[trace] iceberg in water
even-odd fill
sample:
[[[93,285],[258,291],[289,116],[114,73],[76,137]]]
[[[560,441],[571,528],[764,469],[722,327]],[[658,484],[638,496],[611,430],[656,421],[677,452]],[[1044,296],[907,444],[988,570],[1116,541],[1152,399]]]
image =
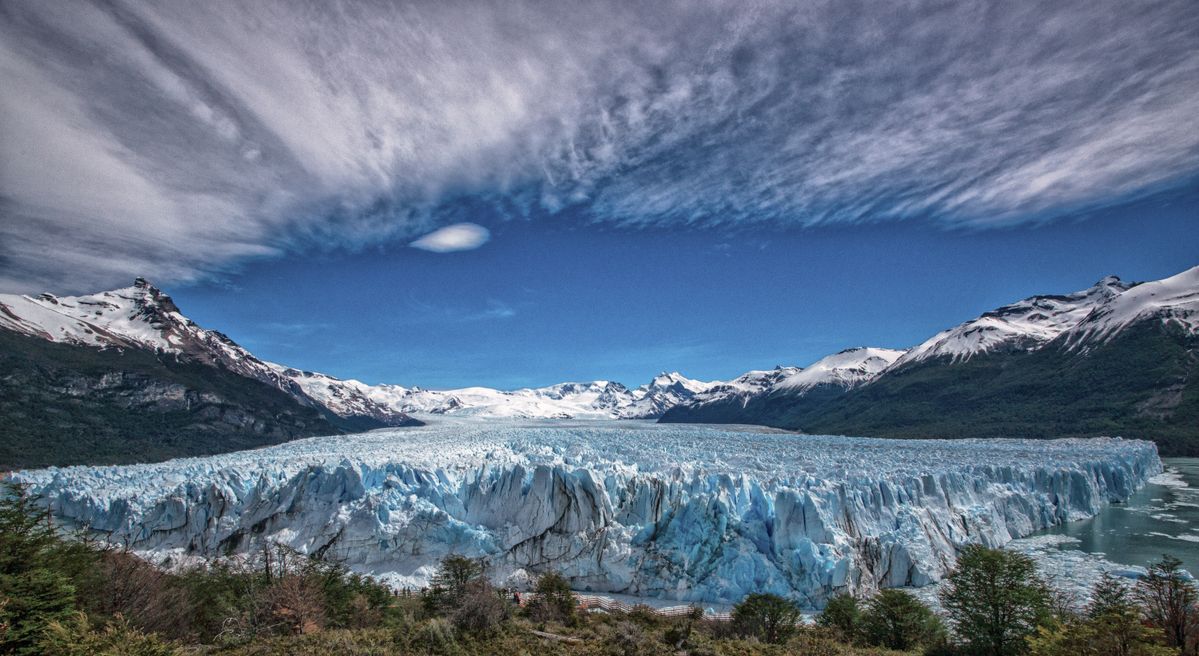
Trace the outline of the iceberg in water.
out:
[[[170,563],[249,551],[266,541],[283,543],[300,551],[341,560],[352,568],[397,585],[421,586],[448,552],[486,558],[497,580],[518,581],[551,569],[565,574],[576,589],[688,601],[735,602],[749,592],[776,592],[817,608],[833,592],[935,583],[953,566],[957,548],[970,542],[996,546],[1048,526],[1093,515],[1106,503],[1124,500],[1162,467],[1151,442],[1113,438],[1042,440],[896,440],[800,435],[757,428],[616,421],[508,421],[444,418],[425,426],[301,440],[269,448],[147,465],[56,468],[16,473],[65,525],[90,529],[105,540]]]

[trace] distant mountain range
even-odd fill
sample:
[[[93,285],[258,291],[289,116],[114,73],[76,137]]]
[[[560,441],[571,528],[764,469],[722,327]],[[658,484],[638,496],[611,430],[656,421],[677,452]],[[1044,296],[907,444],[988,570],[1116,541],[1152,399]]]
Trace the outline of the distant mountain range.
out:
[[[826,357],[809,366],[752,371],[729,381],[702,382],[668,372],[635,389],[608,380],[508,391],[477,387],[449,390],[367,384],[262,361],[221,333],[203,328],[186,318],[167,295],[140,278],[132,287],[82,297],[0,295],[0,467],[139,461],[251,448],[306,436],[421,423],[411,415],[466,414],[488,417],[618,419],[659,417],[662,422],[750,423],[808,432],[903,437],[1040,437],[1106,434],[1155,439],[1165,454],[1199,454],[1199,386],[1196,382],[1199,338],[1199,271],[1199,266],[1164,280],[1133,285],[1111,276],[1078,293],[1034,297],[996,309],[938,334],[908,351],[855,347]]]
[[[1199,455],[1199,271],[1199,266],[1162,280],[1137,284],[1109,277],[1078,293],[1032,297],[988,312],[934,336],[906,352],[857,349],[831,356],[796,374],[782,368],[763,384],[713,389],[667,411],[660,421],[759,424],[813,433],[865,435],[883,437],[1048,437],[1116,435],[1154,440],[1165,455]],[[856,376],[818,379],[814,384],[794,384],[806,372],[827,367],[830,360],[847,363],[863,362]]]
[[[503,391],[479,387],[442,391],[386,385],[373,386],[261,360],[220,332],[203,328],[183,315],[169,296],[139,277],[131,287],[78,297],[0,295],[0,468],[86,463],[93,464],[150,460],[251,448],[307,436],[422,423],[408,413],[453,414],[525,418],[654,418],[712,385],[666,372],[634,390],[615,382],[565,383],[544,388]]]

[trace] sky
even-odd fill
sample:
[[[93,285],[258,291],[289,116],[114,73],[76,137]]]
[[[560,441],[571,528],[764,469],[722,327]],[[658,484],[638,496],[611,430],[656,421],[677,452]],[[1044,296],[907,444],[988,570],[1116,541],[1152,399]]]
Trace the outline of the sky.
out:
[[[991,307],[1035,293],[1073,291],[1111,272],[1128,279],[1158,279],[1199,263],[1199,6],[1191,0],[1128,2],[593,2],[110,2],[11,0],[0,8],[0,291],[76,293],[120,286],[141,274],[173,294],[187,314],[268,358],[345,377],[438,387],[478,384],[509,387],[605,377],[636,385],[662,369],[710,379],[777,364],[801,364],[854,345],[906,346]]]

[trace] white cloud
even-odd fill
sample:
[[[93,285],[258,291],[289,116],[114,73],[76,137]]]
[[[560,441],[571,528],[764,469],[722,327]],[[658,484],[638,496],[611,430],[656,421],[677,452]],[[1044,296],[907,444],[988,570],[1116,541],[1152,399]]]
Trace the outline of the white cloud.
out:
[[[1193,0],[1009,2],[919,0],[867,7],[828,0],[746,3],[739,0],[544,3],[529,1],[343,3],[291,0],[126,3],[9,0],[0,4],[0,252],[2,291],[84,291],[143,274],[165,282],[207,275],[251,258],[319,248],[357,248],[380,242],[405,242],[455,220],[454,203],[466,197],[521,214],[567,214],[626,226],[769,223],[811,225],[928,217],[950,225],[1007,225],[1161,189],[1199,173],[1199,15]]]
[[[433,231],[410,243],[412,247],[432,252],[443,253],[459,251],[472,250],[480,247],[490,239],[490,231],[484,227],[473,223],[458,223]]]

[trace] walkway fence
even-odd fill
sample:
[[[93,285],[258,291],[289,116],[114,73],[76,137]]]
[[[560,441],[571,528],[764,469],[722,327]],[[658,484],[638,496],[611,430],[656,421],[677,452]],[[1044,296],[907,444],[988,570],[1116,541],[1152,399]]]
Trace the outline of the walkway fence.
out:
[[[629,613],[634,611],[650,613],[666,617],[681,617],[693,614],[702,607],[689,605],[681,605],[665,607],[655,607],[644,604],[631,604],[607,596],[573,593],[580,610],[600,610],[607,612]],[[731,621],[731,614],[727,612],[716,612],[711,609],[706,609],[701,611],[703,619],[714,621]],[[520,592],[519,597],[521,606],[525,606],[537,597],[537,593],[531,592]]]

